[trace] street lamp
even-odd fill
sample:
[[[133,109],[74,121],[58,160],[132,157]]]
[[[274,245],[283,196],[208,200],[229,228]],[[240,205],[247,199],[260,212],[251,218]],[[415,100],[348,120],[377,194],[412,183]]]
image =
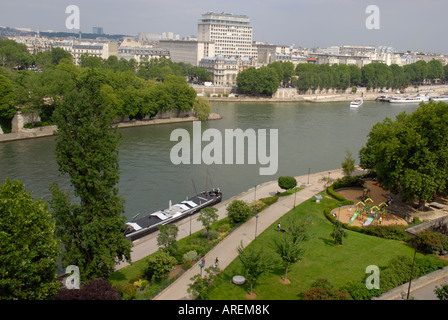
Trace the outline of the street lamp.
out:
[[[299,188],[295,187],[294,190],[295,190],[294,197],[294,209],[296,205],[296,197],[297,189]]]
[[[259,215],[257,214],[255,215],[256,221],[255,236],[255,240],[257,237],[257,229],[258,219]]]
[[[191,227],[192,223],[192,214],[194,213],[190,212],[189,214],[190,218],[190,237],[192,233]]]
[[[257,185],[255,185],[254,199],[255,202],[256,200],[256,193]]]
[[[309,167],[308,169],[308,180],[307,185],[309,185],[310,169]]]
[[[342,204],[338,204],[339,208],[338,213],[338,218],[337,216],[339,222],[340,207],[341,209]]]
[[[413,273],[414,268],[415,258],[417,250],[414,248],[415,249],[414,254],[412,266],[411,271],[409,283],[407,295],[407,300],[409,300],[411,285]]]

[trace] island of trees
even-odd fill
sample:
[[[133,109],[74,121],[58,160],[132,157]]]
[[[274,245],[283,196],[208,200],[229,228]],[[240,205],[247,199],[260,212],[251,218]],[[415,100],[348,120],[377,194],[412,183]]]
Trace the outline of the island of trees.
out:
[[[146,117],[153,117],[159,112],[173,111],[182,112],[190,112],[194,107],[203,118],[210,112],[206,102],[196,95],[196,91],[188,83],[196,83],[210,80],[210,75],[205,69],[182,63],[175,63],[164,57],[157,59],[145,60],[139,63],[134,60],[118,59],[115,55],[105,59],[98,57],[82,55],[80,66],[73,65],[71,54],[59,48],[35,54],[29,54],[25,45],[9,40],[0,40],[0,124],[4,132],[10,132],[12,118],[19,108],[22,112],[33,112],[39,114],[43,125],[53,123],[53,113],[56,107],[61,104],[63,97],[80,83],[85,75],[85,70],[90,68],[97,69],[100,74],[101,88],[114,119],[122,119],[127,118],[140,120]]]

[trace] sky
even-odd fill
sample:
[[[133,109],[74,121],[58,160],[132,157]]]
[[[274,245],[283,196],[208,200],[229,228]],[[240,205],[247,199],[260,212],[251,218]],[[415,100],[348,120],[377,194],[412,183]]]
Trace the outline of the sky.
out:
[[[44,31],[48,30],[72,32],[77,30],[67,30],[66,21],[70,14],[66,13],[67,6],[75,5],[79,8],[80,18],[80,28],[82,32],[91,33],[94,26],[103,27],[105,34],[125,34],[134,36],[141,32],[155,33],[172,32],[183,37],[196,35],[198,21],[204,12],[222,12],[248,16],[253,27],[253,40],[267,42],[279,45],[291,45],[311,48],[346,45],[359,45],[390,46],[400,51],[419,51],[448,54],[446,14],[448,10],[448,0],[337,0],[311,0],[307,1],[295,0],[126,0],[0,0],[0,26],[21,27]],[[374,5],[378,9],[375,14],[371,11],[366,12],[368,5]],[[378,29],[366,28],[366,21],[376,25]]]

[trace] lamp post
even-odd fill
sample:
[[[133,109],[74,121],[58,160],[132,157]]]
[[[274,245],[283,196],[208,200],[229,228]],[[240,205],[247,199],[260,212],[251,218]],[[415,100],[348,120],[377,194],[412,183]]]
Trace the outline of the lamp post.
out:
[[[294,190],[295,190],[294,197],[294,209],[296,205],[296,197],[297,189],[299,188],[295,187]]]
[[[338,204],[339,207],[338,212],[338,218],[337,216],[339,222],[340,207],[341,209],[342,204]]]
[[[407,295],[407,300],[409,300],[411,284],[412,280],[413,273],[415,260],[417,250],[414,248],[415,252],[414,250],[414,254],[413,261],[411,271],[409,283]]]
[[[257,237],[257,229],[258,219],[259,215],[257,213],[255,216],[256,220],[255,235],[255,240]]]
[[[257,185],[255,185],[254,199],[255,202],[256,200],[256,195]]]
[[[192,223],[192,213],[191,211],[189,215],[190,217],[190,237],[192,233],[191,227]]]
[[[309,167],[308,169],[308,176],[307,185],[309,185],[310,169]]]

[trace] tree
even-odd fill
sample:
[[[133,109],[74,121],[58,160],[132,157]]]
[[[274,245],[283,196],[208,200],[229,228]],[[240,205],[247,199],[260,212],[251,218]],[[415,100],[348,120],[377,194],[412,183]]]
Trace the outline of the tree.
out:
[[[285,268],[285,273],[284,282],[288,281],[287,280],[288,267],[299,261],[303,258],[305,252],[304,243],[305,239],[301,238],[297,238],[294,242],[294,238],[290,234],[286,233],[280,233],[278,237],[274,241],[274,248],[275,252],[279,255],[282,261]]]
[[[163,248],[167,248],[174,245],[176,243],[176,239],[178,234],[178,227],[174,224],[168,224],[166,225],[161,225],[159,228],[160,233],[157,237],[157,242],[158,246]]]
[[[346,156],[344,160],[341,165],[342,165],[343,172],[345,176],[351,176],[355,169],[355,160],[352,156],[352,154],[350,150],[346,149]]]
[[[433,84],[437,79],[441,79],[445,76],[444,71],[442,63],[438,60],[434,59],[427,63],[428,74],[427,77]]]
[[[81,273],[81,279],[86,280],[100,277],[107,278],[119,261],[130,260],[130,249],[133,244],[124,238],[125,218],[122,214],[123,210],[123,200],[118,194],[117,184],[119,179],[118,143],[117,129],[112,130],[112,113],[106,104],[106,100],[100,89],[104,80],[100,71],[93,69],[86,69],[80,74],[77,88],[64,96],[63,104],[55,109],[54,118],[58,127],[55,152],[61,174],[68,174],[75,196],[79,198],[79,204],[71,204],[69,197],[60,190],[57,184],[52,184],[50,189],[53,195],[51,205],[57,226],[57,234],[65,246],[63,261],[68,265],[77,265]]]
[[[5,129],[4,131],[10,132],[11,120],[17,111],[15,107],[16,97],[11,81],[5,76],[0,74],[0,123],[1,127]]]
[[[289,190],[297,186],[297,182],[295,178],[290,176],[280,176],[278,180],[278,184],[280,188],[285,190]]]
[[[249,218],[252,213],[252,209],[251,208],[245,201],[241,200],[233,200],[227,207],[228,218],[232,224],[237,224],[243,222],[244,222]]]
[[[196,99],[193,107],[195,111],[197,117],[202,121],[206,121],[211,111],[211,106],[210,101],[202,97],[196,97]]]
[[[329,235],[333,238],[335,246],[336,245],[342,245],[343,243],[343,238],[348,236],[344,229],[341,222],[339,221],[335,221],[333,225],[333,230],[331,234]]]
[[[436,290],[435,288],[434,292],[439,300],[448,300],[448,285],[443,285],[439,286],[436,286]]]
[[[425,202],[431,199],[437,194],[445,195],[447,191],[448,169],[448,155],[446,151],[448,147],[448,115],[447,106],[444,102],[423,104],[411,114],[400,113],[394,121],[387,117],[382,123],[375,124],[368,136],[368,140],[365,147],[360,149],[360,166],[376,173],[378,180],[386,189],[394,193],[400,193],[405,200],[418,200],[420,211],[424,208]]]
[[[192,282],[187,290],[187,292],[196,296],[196,299],[203,300],[208,300],[209,294],[215,288],[214,282],[220,272],[219,268],[210,267],[204,270],[206,274],[203,278],[200,274],[197,274],[190,279]]]
[[[16,180],[12,181],[7,178],[4,184],[0,185],[0,299],[21,299],[39,300],[48,299],[55,295],[59,289],[59,283],[56,278],[57,262],[60,252],[60,243],[55,236],[55,223],[52,219],[47,204],[40,199],[35,200],[24,188],[24,184]]]
[[[201,221],[207,232],[207,239],[210,240],[209,232],[210,230],[210,226],[215,223],[218,219],[217,209],[212,207],[206,207],[200,211],[199,216],[196,220]]]
[[[239,254],[238,257],[242,264],[244,274],[246,278],[250,283],[250,295],[254,294],[253,293],[253,286],[257,279],[264,273],[270,270],[272,266],[272,258],[266,252],[263,248],[255,249],[251,247],[244,249],[242,242],[237,249]]]

